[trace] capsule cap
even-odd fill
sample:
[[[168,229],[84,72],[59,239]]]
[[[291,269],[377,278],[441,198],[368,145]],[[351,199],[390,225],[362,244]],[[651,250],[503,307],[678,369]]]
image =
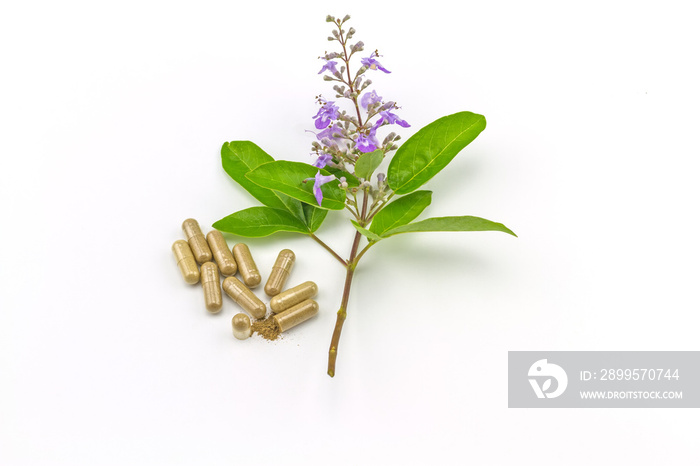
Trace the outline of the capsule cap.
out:
[[[243,313],[237,313],[232,319],[232,328],[234,337],[240,340],[243,340],[249,338],[252,332],[251,322],[249,316]]]

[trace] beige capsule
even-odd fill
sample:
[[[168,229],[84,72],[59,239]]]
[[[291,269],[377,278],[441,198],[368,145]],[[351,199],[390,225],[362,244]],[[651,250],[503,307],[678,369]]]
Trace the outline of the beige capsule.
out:
[[[247,245],[243,243],[239,243],[234,246],[232,251],[240,273],[245,283],[249,288],[253,288],[259,285],[261,281],[261,276]]]
[[[219,272],[217,266],[212,262],[205,262],[201,267],[201,280],[204,293],[205,303],[207,310],[212,313],[218,313],[222,308],[223,304],[220,281],[219,280]]]
[[[307,320],[317,314],[319,307],[317,302],[310,299],[304,301],[282,312],[273,316],[273,318],[277,323],[281,332],[286,331]]]
[[[211,230],[206,236],[207,242],[209,245],[216,263],[219,267],[221,274],[227,276],[235,274],[237,270],[237,264],[221,232],[217,230]]]
[[[234,277],[227,277],[223,283],[223,288],[227,295],[230,297],[246,311],[248,312],[257,319],[261,319],[265,317],[266,311],[266,305],[249,289],[239,280]]]
[[[237,313],[232,319],[232,328],[234,337],[240,340],[246,339],[250,337],[252,333],[251,322],[249,316],[243,313]]]
[[[267,295],[271,297],[278,295],[281,292],[285,285],[295,261],[295,256],[294,252],[288,249],[284,249],[279,253],[265,286],[264,290]]]
[[[202,264],[205,262],[212,260],[212,253],[202,232],[197,221],[191,218],[183,221],[182,228],[184,233],[191,248],[195,258],[198,263]]]
[[[196,284],[200,278],[200,273],[196,262],[190,247],[186,241],[182,240],[176,240],[172,246],[172,250],[174,254],[181,273],[186,283],[191,284]]]
[[[313,297],[318,293],[318,287],[313,281],[307,281],[281,293],[273,297],[270,302],[270,307],[274,313],[279,313],[303,301]]]

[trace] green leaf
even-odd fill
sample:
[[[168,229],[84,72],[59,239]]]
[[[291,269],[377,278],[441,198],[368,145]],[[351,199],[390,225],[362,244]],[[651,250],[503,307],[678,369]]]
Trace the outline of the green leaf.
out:
[[[387,237],[402,233],[415,232],[456,231],[499,231],[518,236],[503,224],[490,221],[482,218],[470,216],[455,216],[453,217],[443,217],[431,218],[395,228],[386,232],[382,237]]]
[[[359,186],[359,180],[353,175],[346,171],[337,168],[326,166],[324,169],[338,178],[345,177],[349,187],[355,187]]]
[[[355,162],[355,173],[358,177],[369,181],[372,174],[381,163],[384,157],[384,153],[379,149],[375,150],[375,151],[362,154]]]
[[[222,161],[222,165],[227,174],[238,183],[260,202],[270,207],[289,210],[287,206],[272,190],[264,188],[250,181],[245,175],[252,170],[263,164],[274,161],[275,160],[258,146],[250,141],[234,141],[224,143],[221,150]]]
[[[398,194],[407,194],[417,189],[429,180],[441,170],[467,145],[476,138],[485,127],[486,123],[484,116],[468,112],[461,112],[440,118],[424,127],[407,140],[396,152],[388,168],[387,180],[390,187]]]
[[[315,232],[320,227],[328,213],[328,210],[319,208],[312,205],[306,203],[302,203],[306,224],[308,228],[311,233]]]
[[[277,191],[305,203],[318,206],[313,193],[314,181],[303,182],[309,178],[314,178],[319,169],[305,163],[288,161],[274,161],[260,165],[245,176],[252,182],[260,186]],[[345,206],[345,192],[339,188],[337,182],[328,182],[322,186],[323,199],[320,209],[342,210]],[[321,175],[330,175],[326,170],[320,169]]]
[[[279,231],[284,231],[304,233],[308,233],[308,229],[305,224],[286,211],[264,206],[257,206],[239,211],[221,219],[213,224],[213,227],[221,231],[227,232],[246,237],[259,237],[266,236]]]
[[[355,220],[351,220],[351,222],[356,229],[362,234],[370,240],[370,241],[375,242],[382,240],[383,238],[368,230],[360,226]]]
[[[416,218],[431,202],[432,191],[417,191],[395,200],[380,210],[375,216],[368,230],[382,237],[385,232],[403,225],[407,224]]]

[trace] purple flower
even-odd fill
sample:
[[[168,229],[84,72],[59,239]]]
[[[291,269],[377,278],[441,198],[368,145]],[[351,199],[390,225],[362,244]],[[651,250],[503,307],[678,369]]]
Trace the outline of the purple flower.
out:
[[[364,109],[367,109],[369,105],[375,104],[379,102],[381,102],[382,98],[377,94],[375,90],[372,91],[364,94],[361,99],[361,104]]]
[[[336,120],[338,117],[338,108],[333,101],[326,101],[322,99],[323,101],[322,105],[316,115],[312,118],[316,119],[315,123],[316,129],[324,129],[330,124],[332,120]]]
[[[337,140],[342,138],[342,128],[337,122],[331,126],[328,127],[316,135],[318,140],[321,140],[325,138],[329,139],[332,142],[337,142]]]
[[[378,141],[375,134],[376,128],[374,125],[370,130],[368,135],[361,133],[357,133],[355,141],[356,144],[355,147],[362,152],[366,153],[376,150],[379,145]]]
[[[318,168],[324,168],[332,159],[332,155],[325,153],[321,153],[314,164],[311,164],[314,166]]]
[[[326,183],[335,180],[335,176],[331,175],[325,176],[321,175],[320,170],[315,176],[314,180],[315,180],[313,189],[314,195],[320,207],[322,203],[323,198],[323,194],[321,190],[321,186]]]
[[[389,124],[393,124],[395,123],[405,128],[410,126],[410,124],[396,115],[387,110],[379,112],[381,118],[376,122],[375,127],[377,128],[381,126],[385,121]]]
[[[370,69],[374,70],[378,69],[386,73],[392,73],[385,68],[373,57],[377,57],[378,55],[375,50],[370,57],[361,59],[362,65],[366,66]]]
[[[336,68],[337,62],[330,60],[328,60],[323,66],[321,70],[320,70],[318,74],[320,74],[324,72],[325,71],[329,71],[334,75],[338,72]]]

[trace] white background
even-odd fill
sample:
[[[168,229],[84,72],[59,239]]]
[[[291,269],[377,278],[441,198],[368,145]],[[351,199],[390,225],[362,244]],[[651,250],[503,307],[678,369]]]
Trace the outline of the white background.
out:
[[[0,463],[4,465],[311,464],[569,464],[698,464],[696,410],[519,410],[507,408],[507,351],[512,350],[698,350],[699,304],[698,188],[700,106],[697,17],[688,2],[433,2],[412,6],[404,2],[288,2],[281,6],[262,2],[5,2],[0,10]],[[330,30],[324,15],[348,13],[368,52],[378,47],[391,74],[373,73],[377,93],[402,105],[400,115],[412,124],[403,137],[441,116],[466,109],[486,115],[488,128],[426,187],[435,193],[425,216],[475,215],[506,223],[520,238],[497,233],[404,234],[373,248],[357,271],[334,380],[325,375],[327,351],[344,278],[343,268],[308,238],[284,234],[248,241],[265,278],[280,248],[292,248],[298,259],[290,284],[310,279],[319,283],[320,315],[272,343],[256,337],[242,342],[232,338],[229,321],[238,308],[227,297],[220,315],[207,315],[199,288],[183,284],[170,250],[184,218],[196,217],[206,229],[218,219],[255,202],[221,170],[219,150],[225,140],[252,140],[278,159],[310,161],[315,94],[334,95],[317,74]],[[339,213],[318,234],[346,256],[353,232]]]

